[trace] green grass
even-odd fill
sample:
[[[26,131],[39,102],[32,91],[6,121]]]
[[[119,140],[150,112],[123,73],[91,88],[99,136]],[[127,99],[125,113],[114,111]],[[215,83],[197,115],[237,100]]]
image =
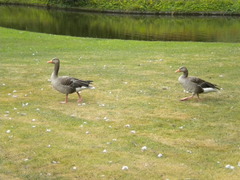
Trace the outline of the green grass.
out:
[[[239,109],[240,102],[239,79],[239,70],[240,44],[234,43],[157,42],[133,41],[83,38],[50,35],[0,28],[0,72],[1,76],[0,87],[0,179],[132,179],[233,179],[239,179],[240,171],[238,164],[240,160],[239,123],[240,116]],[[67,105],[58,103],[65,99],[64,95],[53,90],[48,80],[53,69],[53,65],[45,63],[54,57],[58,57],[61,61],[60,75],[68,75],[87,80],[93,80],[96,89],[82,92],[85,105],[77,105],[77,94],[69,95],[70,101]],[[177,81],[179,74],[173,72],[181,65],[187,66],[191,75],[195,75],[217,84],[224,89],[219,93],[201,95],[201,100],[194,99],[186,102],[179,102],[180,98],[186,96]],[[234,166],[235,170],[225,169],[227,164]],[[147,150],[142,153],[142,146],[147,146]],[[128,170],[122,170],[122,166],[129,166]],[[161,159],[156,156],[160,153],[164,154]],[[102,153],[105,148],[108,153]],[[125,127],[128,123],[131,127]]]

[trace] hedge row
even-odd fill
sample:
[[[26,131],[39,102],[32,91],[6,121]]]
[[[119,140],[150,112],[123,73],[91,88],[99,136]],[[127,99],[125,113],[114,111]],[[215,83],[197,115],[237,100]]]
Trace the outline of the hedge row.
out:
[[[240,0],[0,0],[0,2],[5,3],[19,3],[39,5],[55,6],[60,7],[65,7],[84,8],[98,10],[109,10],[124,11],[129,12],[127,11],[154,12],[181,12],[185,13],[192,12],[210,12],[233,13],[240,13]]]

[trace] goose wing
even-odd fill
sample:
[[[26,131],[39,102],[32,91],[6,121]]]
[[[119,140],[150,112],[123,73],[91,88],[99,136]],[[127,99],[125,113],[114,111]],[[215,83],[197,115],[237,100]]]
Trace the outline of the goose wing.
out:
[[[84,86],[88,87],[93,81],[86,81],[71,77],[65,76],[61,76],[63,77],[59,77],[60,81],[61,84],[66,86],[70,86],[75,88]]]
[[[195,77],[189,77],[189,79],[190,81],[199,85],[205,82],[205,81],[199,78]]]
[[[190,81],[194,82],[195,83],[201,87],[204,88],[214,88],[219,89],[217,86],[217,85],[211,83],[199,78],[195,77],[189,77]]]
[[[72,80],[73,83],[70,85],[75,88],[84,87],[89,87],[89,85],[94,81],[87,81],[81,80],[74,78]]]
[[[62,76],[58,78],[61,85],[68,86],[72,86],[73,83],[75,78],[73,78],[66,76]]]

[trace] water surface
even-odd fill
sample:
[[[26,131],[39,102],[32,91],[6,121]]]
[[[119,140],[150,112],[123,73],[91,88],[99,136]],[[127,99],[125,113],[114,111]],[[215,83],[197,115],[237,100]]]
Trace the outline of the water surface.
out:
[[[129,39],[155,41],[191,41],[214,42],[240,42],[240,17],[188,17],[180,16],[172,17],[173,16],[128,15],[91,13],[75,12],[40,8],[21,6],[0,6],[0,26],[5,27],[36,32],[84,37],[119,39]]]

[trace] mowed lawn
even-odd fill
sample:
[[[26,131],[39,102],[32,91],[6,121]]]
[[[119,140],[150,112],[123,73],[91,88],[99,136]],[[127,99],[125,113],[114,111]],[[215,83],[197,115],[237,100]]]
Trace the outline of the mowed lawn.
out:
[[[84,38],[52,35],[13,30],[0,27],[0,157],[0,179],[79,179],[83,180],[96,179],[128,179],[133,180],[146,179],[197,179],[201,180],[212,179],[226,179],[237,180],[240,176],[240,81],[239,75],[240,69],[240,44],[235,43],[167,42],[153,42]],[[61,60],[60,75],[67,75],[81,79],[94,81],[95,90],[82,91],[83,103],[77,104],[77,93],[69,95],[69,104],[58,103],[65,99],[65,95],[59,93],[52,88],[49,80],[54,66],[46,62],[57,56]],[[181,74],[174,71],[184,64],[189,70],[190,75],[199,77],[218,85],[222,88],[220,92],[200,95],[200,100],[194,99],[184,102],[178,100],[190,94],[184,94],[183,89],[177,80]]]

